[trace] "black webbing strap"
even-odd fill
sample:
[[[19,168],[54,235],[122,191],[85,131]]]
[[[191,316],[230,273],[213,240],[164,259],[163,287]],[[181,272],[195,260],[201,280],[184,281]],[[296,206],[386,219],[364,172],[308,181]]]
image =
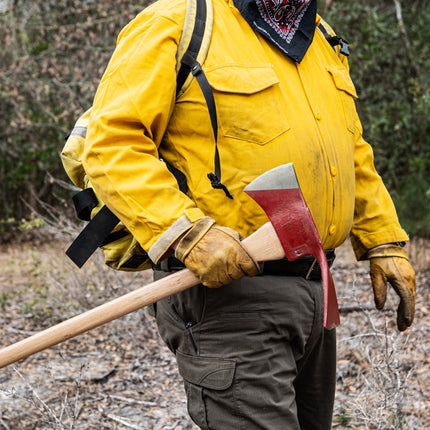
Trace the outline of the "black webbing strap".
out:
[[[184,55],[185,58],[186,54],[196,60],[200,50],[202,43],[206,25],[206,14],[207,16],[206,1],[204,0],[196,0],[196,14],[194,26],[192,36],[190,42]],[[191,71],[192,66],[187,62],[181,61],[181,65],[177,77],[177,86],[176,93],[178,94],[185,82],[189,75]]]
[[[185,54],[183,61],[187,61],[192,62],[191,72],[196,79],[200,87],[205,99],[208,109],[215,141],[217,142],[218,130],[217,115],[215,102],[213,94],[212,89],[204,73],[200,64],[195,60],[191,57]]]
[[[111,233],[107,236],[99,246],[102,247],[109,244],[121,239],[122,238],[131,234],[130,233],[125,227],[121,229]],[[111,214],[114,216],[116,215]]]
[[[347,40],[337,36],[331,36],[327,31],[322,23],[320,24],[319,24],[318,28],[323,34],[328,43],[333,47],[339,45],[340,47],[340,53],[346,56],[350,56],[349,47],[349,43]]]
[[[119,222],[119,219],[111,212],[107,206],[103,206],[91,221],[85,227],[66,251],[66,254],[80,269],[98,247],[102,246],[106,238]]]
[[[81,232],[68,249],[66,253],[78,267],[82,267],[97,248],[120,238],[124,236],[127,232],[120,230],[114,233],[110,233],[120,221],[105,205],[91,221],[91,210],[98,205],[98,201],[92,189],[88,188],[78,193],[74,200],[76,210],[80,219],[90,221],[87,225]],[[199,64],[196,60],[200,50],[205,32],[207,11],[205,0],[196,0],[196,14],[192,36],[181,63],[177,78],[177,95],[181,89],[195,65],[199,65],[193,73],[200,85],[208,105],[212,126],[214,131],[215,143],[217,142],[217,120],[215,104],[211,88]],[[221,173],[218,148],[216,143],[215,152],[215,173],[207,174],[213,187],[223,189],[229,198],[233,198],[224,185],[220,183]],[[184,174],[174,167],[166,163],[168,168],[175,177],[182,192],[186,193],[188,189],[186,178]],[[136,256],[136,260],[129,267],[135,267],[134,263],[139,264],[144,256]]]
[[[208,173],[208,177],[213,188],[223,190],[227,197],[233,199],[233,197],[225,186],[221,182],[221,175],[220,158],[217,143],[217,136],[218,130],[216,108],[212,90],[208,81],[197,59],[202,42],[205,30],[207,9],[205,0],[197,0],[195,23],[192,36],[188,47],[181,61],[181,64],[177,79],[177,95],[191,72],[196,79],[203,93],[208,108],[215,140],[214,173]]]
[[[207,174],[213,188],[216,189],[222,189],[228,198],[233,199],[233,197],[228,190],[226,186],[221,183],[221,172],[219,152],[217,142],[218,132],[218,128],[216,106],[213,94],[212,89],[199,63],[189,55],[185,54],[182,62],[190,66],[191,72],[196,79],[204,96],[209,112],[215,143],[214,170],[216,171]]]
[[[66,253],[77,266],[81,267],[95,251],[99,247],[119,239],[128,233],[122,230],[112,233],[111,232],[120,220],[105,206],[97,213],[95,217],[91,220],[91,211],[100,203],[92,188],[87,188],[77,193],[73,197],[74,206],[79,219],[89,222],[67,250]]]
[[[186,178],[185,174],[178,169],[174,166],[166,162],[165,161],[166,166],[168,169],[174,176],[178,184],[179,190],[185,194],[187,194],[188,190],[187,178]]]
[[[78,267],[82,267],[85,263],[96,250],[99,247],[119,239],[129,232],[122,230],[112,233],[111,232],[120,221],[105,205],[91,221],[91,212],[99,203],[96,196],[91,188],[83,190],[75,195],[73,199],[76,211],[79,218],[89,222],[67,250],[66,253]],[[206,24],[206,15],[207,13],[205,0],[196,0],[196,16],[192,36],[188,47],[186,53],[195,59],[198,55],[203,38]],[[174,175],[178,182],[179,187],[182,192],[186,193],[188,188],[186,178],[184,174],[174,167],[166,163],[168,168]],[[177,77],[177,93],[180,91],[191,71],[191,68],[182,62]],[[136,261],[132,262],[138,264],[143,257],[138,256]]]
[[[205,0],[196,0],[196,15],[192,35],[188,46],[184,56],[188,57],[190,61],[185,61],[181,60],[180,68],[177,75],[176,96],[178,95],[191,72],[192,67],[198,56],[202,43],[206,26],[207,9]],[[166,162],[166,165],[169,170],[175,177],[178,183],[179,188],[185,195],[188,191],[187,179],[183,172],[182,172],[174,166]]]
[[[91,212],[99,203],[97,198],[92,188],[87,188],[75,194],[72,198],[78,218],[85,221],[90,221],[91,217]]]

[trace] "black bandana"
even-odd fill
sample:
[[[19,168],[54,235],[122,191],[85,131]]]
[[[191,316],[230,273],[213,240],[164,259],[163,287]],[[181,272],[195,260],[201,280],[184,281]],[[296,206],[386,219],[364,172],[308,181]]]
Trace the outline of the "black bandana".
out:
[[[235,4],[245,20],[256,30],[266,37],[292,59],[298,63],[302,60],[313,39],[317,9],[317,0],[235,0]]]

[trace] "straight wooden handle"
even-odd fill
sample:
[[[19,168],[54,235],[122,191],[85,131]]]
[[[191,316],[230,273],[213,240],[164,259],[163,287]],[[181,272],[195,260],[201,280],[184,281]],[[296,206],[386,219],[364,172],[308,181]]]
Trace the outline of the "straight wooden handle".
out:
[[[0,368],[1,368],[88,331],[141,308],[156,302],[166,297],[177,293],[196,285],[201,281],[187,269],[180,271],[119,297],[111,301],[69,319],[25,339],[0,350]],[[267,223],[242,242],[244,246],[256,261],[276,260],[284,257],[284,252],[271,223]]]

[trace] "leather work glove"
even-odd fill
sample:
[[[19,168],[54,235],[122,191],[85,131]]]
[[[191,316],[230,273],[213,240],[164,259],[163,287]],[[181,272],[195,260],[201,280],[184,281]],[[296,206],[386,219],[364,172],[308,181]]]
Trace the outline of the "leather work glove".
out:
[[[253,276],[259,273],[259,266],[241,245],[239,233],[232,229],[216,225],[214,220],[209,217],[205,217],[200,220],[181,238],[176,247],[175,253],[175,257],[184,263],[190,271],[200,279],[201,283],[210,288],[216,288],[241,278],[246,275]]]
[[[414,318],[416,288],[415,273],[409,262],[407,251],[401,247],[393,245],[388,245],[374,248],[368,251],[367,255],[370,261],[370,275],[372,282],[376,307],[380,310],[383,309],[387,295],[387,281],[391,284],[400,298],[400,301],[397,312],[397,325],[399,330],[403,331],[410,327]]]

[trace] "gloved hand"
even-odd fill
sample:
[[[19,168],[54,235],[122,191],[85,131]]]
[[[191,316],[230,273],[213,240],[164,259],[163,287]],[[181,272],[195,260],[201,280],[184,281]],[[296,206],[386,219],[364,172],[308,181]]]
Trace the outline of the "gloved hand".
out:
[[[181,238],[176,247],[175,253],[175,257],[182,261],[193,274],[197,276],[204,285],[211,288],[216,288],[241,278],[246,275],[253,276],[260,272],[257,264],[241,245],[239,233],[232,229],[216,225],[214,220],[209,217],[205,217],[200,220]]]
[[[397,325],[399,330],[403,331],[410,327],[414,318],[416,288],[415,273],[409,262],[407,251],[401,247],[393,245],[388,245],[374,248],[368,251],[367,255],[370,261],[370,275],[372,282],[375,302],[377,309],[383,309],[387,295],[387,281],[391,284],[400,298],[400,301],[397,312]]]

